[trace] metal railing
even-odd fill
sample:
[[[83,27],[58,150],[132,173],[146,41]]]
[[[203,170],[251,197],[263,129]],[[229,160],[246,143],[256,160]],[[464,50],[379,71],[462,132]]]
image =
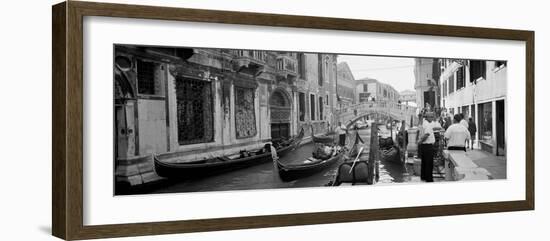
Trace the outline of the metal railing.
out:
[[[247,58],[261,62],[266,63],[267,61],[267,55],[266,51],[252,50],[235,50],[234,53],[237,57],[243,57]]]
[[[277,69],[281,71],[285,71],[295,73],[297,73],[297,60],[291,57],[284,55],[282,55],[277,58]]]

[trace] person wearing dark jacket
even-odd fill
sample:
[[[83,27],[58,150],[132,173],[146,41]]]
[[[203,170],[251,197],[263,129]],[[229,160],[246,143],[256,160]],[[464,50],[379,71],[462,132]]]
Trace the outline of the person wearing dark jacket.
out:
[[[469,145],[470,149],[473,149],[475,137],[477,130],[475,123],[472,119],[470,116],[468,124],[468,129],[470,133],[471,137],[469,141]]]

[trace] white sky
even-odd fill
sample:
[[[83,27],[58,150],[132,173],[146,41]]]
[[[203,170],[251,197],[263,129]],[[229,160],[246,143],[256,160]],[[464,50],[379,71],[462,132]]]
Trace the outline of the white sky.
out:
[[[414,58],[387,57],[371,56],[345,55],[338,55],[337,63],[347,62],[356,80],[366,77],[373,78],[381,82],[389,84],[395,88],[399,92],[406,90],[414,90],[414,84],[415,80],[414,75]]]

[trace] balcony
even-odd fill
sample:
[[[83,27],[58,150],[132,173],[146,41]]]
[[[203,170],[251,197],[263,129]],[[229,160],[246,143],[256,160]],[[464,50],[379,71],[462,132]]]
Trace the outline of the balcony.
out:
[[[288,55],[279,55],[277,58],[276,65],[277,73],[280,78],[285,79],[292,81],[295,80],[298,75],[297,71],[298,65],[296,58],[293,57]]]
[[[251,50],[235,50],[235,54],[237,57],[237,59],[245,59],[249,60],[258,64],[265,64],[267,61],[267,54],[265,51]]]
[[[267,63],[268,54],[264,51],[254,50],[234,50],[233,53],[236,56],[233,60],[234,66],[237,72],[243,72],[251,74],[255,76],[259,75],[263,72]]]

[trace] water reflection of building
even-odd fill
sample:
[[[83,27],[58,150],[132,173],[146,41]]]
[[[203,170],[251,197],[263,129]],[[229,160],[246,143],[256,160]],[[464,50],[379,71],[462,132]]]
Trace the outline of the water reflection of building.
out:
[[[476,138],[480,140],[480,144],[483,149],[497,155],[505,155],[506,151],[505,112],[507,77],[506,61],[461,60],[443,59],[438,62],[442,71],[440,79],[442,98],[441,105],[448,109],[450,114],[462,113],[467,117],[472,117],[477,126]]]
[[[438,86],[440,71],[438,59],[424,58],[416,58],[415,61],[414,71],[415,79],[416,101],[419,108],[423,108],[426,107],[426,103],[430,104],[431,107],[437,107],[440,100],[440,96]]]
[[[325,132],[336,103],[336,55],[327,55],[248,50],[143,47],[120,45],[115,47],[115,139],[117,178],[132,184],[146,182],[141,169],[135,173],[128,170],[146,167],[146,172],[153,172],[150,154],[170,153],[184,161],[238,152],[240,150],[259,147],[272,139],[295,135],[304,124],[312,124],[316,132]]]
[[[375,79],[369,78],[368,77],[362,79],[356,80],[356,94],[357,102],[378,101],[384,101],[393,102],[397,103],[399,99],[399,92],[395,90],[392,86],[379,81]]]
[[[338,63],[337,68],[337,93],[339,100],[339,104],[338,108],[344,108],[351,105],[356,103],[355,92],[355,79],[351,70],[346,62],[341,62],[343,63]]]

